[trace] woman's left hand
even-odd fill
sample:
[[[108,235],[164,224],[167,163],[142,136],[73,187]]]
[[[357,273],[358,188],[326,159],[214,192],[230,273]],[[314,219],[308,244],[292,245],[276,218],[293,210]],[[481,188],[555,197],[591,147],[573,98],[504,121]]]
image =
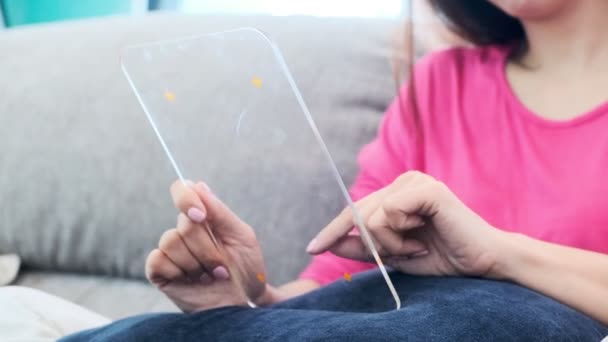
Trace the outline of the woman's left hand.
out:
[[[406,273],[420,275],[460,275],[499,278],[497,263],[501,242],[506,234],[490,225],[460,201],[444,184],[425,174],[418,172],[409,172],[400,176],[390,185],[355,203],[372,237],[380,255],[386,264]],[[374,261],[360,236],[349,234],[355,224],[351,210],[347,208],[318,234],[307,249],[310,254],[318,254],[329,250],[339,256],[364,261]]]

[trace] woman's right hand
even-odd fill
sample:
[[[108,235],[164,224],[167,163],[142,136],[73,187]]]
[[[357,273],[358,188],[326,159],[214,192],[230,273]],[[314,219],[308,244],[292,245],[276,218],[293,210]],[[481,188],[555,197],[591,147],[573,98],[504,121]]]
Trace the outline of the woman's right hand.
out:
[[[177,220],[177,228],[169,229],[161,236],[158,247],[149,254],[146,263],[146,275],[149,281],[162,291],[184,312],[192,312],[216,307],[246,304],[248,298],[255,300],[268,296],[268,287],[265,281],[265,272],[262,254],[253,229],[241,220],[214,195],[204,183],[184,183],[178,180],[171,187],[171,194],[175,205],[180,211]]]

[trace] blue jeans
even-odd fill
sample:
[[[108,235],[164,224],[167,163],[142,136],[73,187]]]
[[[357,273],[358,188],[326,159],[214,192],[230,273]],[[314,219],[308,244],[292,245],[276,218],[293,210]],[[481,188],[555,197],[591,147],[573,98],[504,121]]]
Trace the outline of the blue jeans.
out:
[[[322,341],[333,340],[346,342],[365,341],[599,341],[608,334],[608,328],[569,307],[528,289],[510,283],[471,278],[416,277],[393,272],[391,276],[404,304],[402,310],[394,310],[394,302],[378,271],[370,271],[353,277],[351,283],[342,280],[313,292],[267,308],[225,307],[191,314],[173,313],[143,315],[120,320],[106,326],[78,333],[60,340],[67,341]]]

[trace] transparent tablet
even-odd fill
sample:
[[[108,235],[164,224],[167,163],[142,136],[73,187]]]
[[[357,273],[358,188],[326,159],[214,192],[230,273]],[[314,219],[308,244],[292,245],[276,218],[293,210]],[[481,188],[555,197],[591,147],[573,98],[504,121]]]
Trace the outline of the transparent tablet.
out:
[[[341,178],[340,174],[325,145],[279,49],[266,35],[256,29],[246,28],[180,39],[136,45],[125,48],[121,56],[122,69],[180,180],[204,180],[218,197],[255,230],[263,252],[272,249],[275,257],[265,259],[267,274],[258,274],[257,278],[275,285],[290,280],[302,267],[301,261],[306,259],[305,246],[323,226],[301,229],[308,217],[321,215],[326,224],[347,205],[353,210],[359,233],[376,259],[388,286],[387,296],[393,296],[398,309],[400,301]],[[342,200],[336,202],[336,193]]]

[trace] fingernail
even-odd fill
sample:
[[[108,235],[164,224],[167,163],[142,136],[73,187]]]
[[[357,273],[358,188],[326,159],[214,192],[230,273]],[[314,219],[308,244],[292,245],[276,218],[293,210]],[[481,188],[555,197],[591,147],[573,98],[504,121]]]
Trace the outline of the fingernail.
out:
[[[190,219],[194,222],[198,223],[202,223],[205,220],[206,214],[198,208],[193,207],[189,209],[188,208],[187,214]]]
[[[204,188],[206,191],[211,192],[212,192],[210,188],[205,182],[201,182],[201,184]]]
[[[312,239],[306,248],[306,252],[308,253],[312,253],[315,249],[317,243],[317,239],[315,238],[313,239]]]
[[[190,180],[185,180],[184,182],[187,186],[191,187],[195,184]]]
[[[217,266],[212,272],[214,278],[221,280],[225,280],[229,279],[229,274],[226,268],[222,266]]]
[[[425,250],[420,251],[412,254],[413,255],[410,255],[411,258],[423,256],[429,254],[429,251],[425,249]]]

